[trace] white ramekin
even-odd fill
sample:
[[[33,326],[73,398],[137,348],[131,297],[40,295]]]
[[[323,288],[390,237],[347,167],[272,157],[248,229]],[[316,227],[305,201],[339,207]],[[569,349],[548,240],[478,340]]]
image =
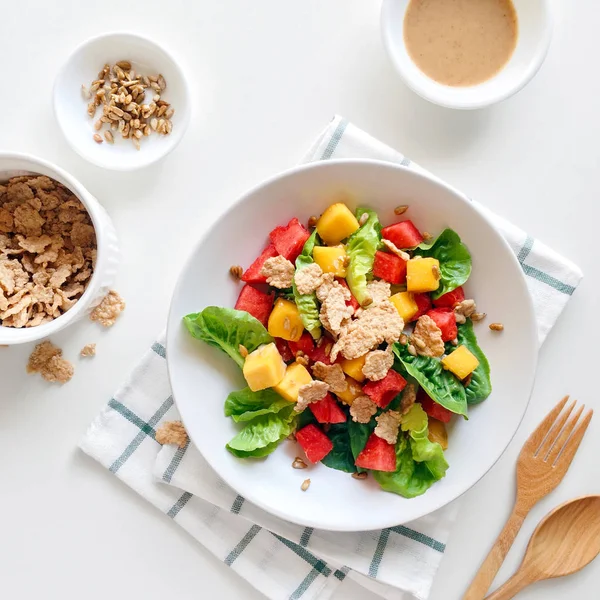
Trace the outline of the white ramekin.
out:
[[[411,0],[384,0],[382,5],[381,28],[384,45],[394,66],[409,88],[428,101],[445,107],[459,109],[477,109],[499,102],[511,96],[523,88],[539,70],[546,56],[552,36],[552,21],[551,0],[513,0],[518,19],[518,36],[517,45],[511,59],[499,73],[490,79],[478,85],[461,87],[447,86],[434,81],[422,72],[412,60],[405,45],[404,36],[404,15]]]
[[[103,207],[76,179],[55,165],[31,155],[0,151],[0,182],[16,176],[34,174],[46,175],[67,187],[85,206],[90,216],[95,230],[97,242],[97,259],[93,274],[83,295],[71,309],[51,322],[36,327],[26,328],[13,328],[0,326],[0,344],[11,345],[36,341],[52,335],[89,313],[108,292],[114,281],[120,256],[117,237],[112,221]]]

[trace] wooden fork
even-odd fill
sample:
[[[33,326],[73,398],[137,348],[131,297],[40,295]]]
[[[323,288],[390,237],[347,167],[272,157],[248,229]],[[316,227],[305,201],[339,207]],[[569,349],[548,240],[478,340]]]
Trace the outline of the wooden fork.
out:
[[[570,396],[565,396],[545,418],[527,440],[520,453],[517,464],[517,491],[515,504],[512,513],[462,600],[482,600],[487,592],[515,539],[527,514],[536,503],[556,488],[563,478],[575,455],[594,412],[590,409],[580,421],[585,405],[581,406],[570,420],[569,418],[576,404],[575,400],[563,411]]]

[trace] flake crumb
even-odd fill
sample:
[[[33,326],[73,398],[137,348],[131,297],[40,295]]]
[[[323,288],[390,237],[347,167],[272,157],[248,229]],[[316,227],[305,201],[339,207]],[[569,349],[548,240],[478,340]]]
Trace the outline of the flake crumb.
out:
[[[185,447],[188,442],[188,435],[181,421],[169,421],[163,423],[156,431],[155,438],[158,443],[162,445],[173,444],[181,448]]]
[[[391,346],[389,346],[387,350],[376,350],[368,353],[366,356],[365,362],[362,368],[363,375],[368,379],[372,381],[378,381],[384,378],[392,366],[394,361],[393,355],[391,351]]]
[[[265,276],[268,284],[279,289],[285,289],[292,286],[294,275],[294,265],[288,260],[282,256],[276,256],[266,260],[261,270],[261,275]]]
[[[95,343],[91,343],[84,346],[80,352],[81,357],[91,357],[95,356],[96,352],[96,345]]]
[[[325,382],[319,381],[312,381],[311,383],[303,385],[299,388],[298,400],[294,408],[295,412],[301,412],[306,409],[309,404],[322,400],[326,395],[329,390],[329,386]]]
[[[331,391],[336,394],[345,392],[348,388],[348,384],[341,366],[340,364],[327,365],[321,361],[317,361],[312,368],[313,375],[318,379],[328,384]]]
[[[445,348],[441,331],[432,318],[427,315],[422,315],[417,322],[411,337],[411,341],[419,355],[431,357],[439,357],[444,354]]]
[[[377,425],[374,432],[377,436],[391,444],[395,444],[397,441],[399,430],[401,416],[399,412],[390,410],[376,417]]]
[[[117,292],[112,289],[103,299],[98,306],[95,307],[90,314],[90,320],[98,322],[105,327],[109,327],[113,325],[120,314],[125,308],[126,304]]]
[[[294,279],[298,293],[302,295],[310,294],[316,291],[323,282],[323,272],[321,268],[318,264],[314,263],[296,271]]]
[[[355,399],[350,406],[350,414],[353,420],[354,421],[360,423],[369,423],[372,416],[376,414],[377,410],[377,406],[368,396],[364,395],[365,396],[360,396]]]
[[[345,303],[351,299],[350,291],[341,285],[336,281],[334,281],[326,297],[322,302],[320,313],[320,319],[323,326],[332,334],[338,335],[343,327],[348,324],[354,312],[353,306],[347,306]]]
[[[44,341],[36,346],[30,356],[26,369],[28,373],[40,373],[43,378],[48,381],[63,384],[67,382],[72,378],[74,371],[73,365],[68,361],[62,358],[62,349],[55,346],[49,341]]]

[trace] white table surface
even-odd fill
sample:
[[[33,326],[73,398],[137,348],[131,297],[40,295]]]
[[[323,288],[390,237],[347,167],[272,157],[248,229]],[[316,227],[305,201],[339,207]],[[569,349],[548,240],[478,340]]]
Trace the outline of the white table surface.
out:
[[[91,322],[82,323],[53,338],[77,364],[73,381],[61,388],[24,373],[30,346],[0,349],[0,473],[0,571],[3,597],[103,600],[107,598],[240,598],[255,600],[263,597],[172,522],[75,448],[81,434],[164,325],[170,294],[182,261],[199,235],[236,196],[263,179],[294,164],[333,114],[338,112],[576,261],[587,275],[541,352],[536,386],[523,424],[503,458],[467,496],[431,594],[431,600],[458,600],[508,514],[514,492],[514,464],[523,440],[548,408],[567,392],[598,407],[597,356],[599,273],[593,241],[598,236],[598,176],[600,164],[600,80],[598,73],[600,4],[591,0],[557,3],[556,29],[549,55],[539,74],[524,91],[499,106],[475,112],[454,112],[431,105],[411,93],[395,75],[379,38],[379,2],[362,0],[243,1],[235,0],[105,1],[101,3],[29,0],[5,5],[0,22],[0,51],[3,81],[0,99],[0,148],[30,152],[56,162],[80,179],[111,213],[119,233],[124,257],[116,287],[128,302],[126,313],[112,330],[104,331]],[[55,74],[70,51],[87,37],[118,28],[135,29],[163,43],[178,57],[189,76],[196,100],[191,127],[179,148],[156,167],[136,173],[112,173],[87,164],[68,147],[56,125],[51,108],[51,89]],[[517,567],[534,524],[550,509],[568,498],[599,491],[600,414],[593,422],[570,472],[560,487],[534,509],[497,579],[504,580]],[[596,598],[600,576],[600,560],[572,577],[540,584],[522,593],[522,599]],[[337,598],[370,600],[373,596],[346,582]],[[74,358],[87,342],[98,342],[98,356],[85,362]]]

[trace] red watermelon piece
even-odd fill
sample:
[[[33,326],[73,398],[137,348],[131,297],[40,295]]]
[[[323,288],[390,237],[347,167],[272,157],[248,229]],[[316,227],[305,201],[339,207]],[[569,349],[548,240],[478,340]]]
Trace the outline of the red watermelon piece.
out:
[[[426,313],[436,324],[440,329],[442,333],[442,339],[445,343],[456,338],[458,333],[456,319],[453,309],[449,308],[434,308]]]
[[[294,262],[302,250],[304,245],[310,234],[302,224],[295,217],[284,227],[280,226],[275,228],[269,235],[272,243],[279,254],[292,262]]]
[[[274,257],[278,255],[278,252],[273,244],[269,244],[262,252],[261,254],[250,266],[243,274],[241,278],[243,282],[252,283],[266,283],[266,277],[261,274],[261,270],[266,260]]]
[[[382,237],[391,241],[397,248],[402,249],[414,248],[422,242],[424,238],[419,231],[410,220],[396,223],[382,229]]]
[[[376,251],[374,260],[373,271],[373,275],[378,278],[382,279],[392,284],[400,284],[406,280],[407,264],[403,259],[393,254],[380,251]]]
[[[288,342],[289,348],[292,354],[295,356],[297,355],[299,351],[303,352],[306,356],[310,357],[315,347],[314,342],[312,337],[309,332],[304,332],[301,337],[297,342],[291,341]]]
[[[365,384],[363,388],[364,393],[369,396],[376,405],[382,408],[386,408],[389,403],[403,390],[407,382],[401,375],[392,369],[390,369],[385,377],[381,380]]]
[[[296,438],[298,442],[303,449],[309,461],[315,463],[323,459],[333,448],[333,444],[329,438],[314,424],[310,424],[296,432]]]
[[[420,389],[416,400],[421,403],[423,409],[429,416],[445,423],[447,423],[451,420],[453,413],[433,400],[425,391],[422,387]]]
[[[289,346],[287,341],[281,338],[275,337],[275,343],[277,348],[282,358],[286,363],[290,362],[294,360],[294,355],[291,350]]]
[[[417,320],[421,316],[427,313],[432,307],[432,303],[431,298],[429,293],[414,293],[413,296],[419,310],[410,320],[411,322]]]
[[[274,295],[263,292],[246,283],[240,292],[234,308],[238,310],[246,311],[257,319],[266,327],[274,302]]]
[[[320,401],[309,404],[309,408],[319,423],[329,423],[333,424],[346,422],[346,416],[339,405],[331,394],[327,392],[327,395]]]
[[[364,469],[392,472],[396,471],[396,459],[395,446],[380,438],[372,432],[365,445],[365,446],[356,459],[355,465]]]
[[[442,307],[453,308],[456,303],[460,303],[465,299],[465,295],[464,290],[461,285],[455,289],[451,291],[444,294],[438,298],[433,300],[434,306],[438,307]]]

